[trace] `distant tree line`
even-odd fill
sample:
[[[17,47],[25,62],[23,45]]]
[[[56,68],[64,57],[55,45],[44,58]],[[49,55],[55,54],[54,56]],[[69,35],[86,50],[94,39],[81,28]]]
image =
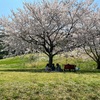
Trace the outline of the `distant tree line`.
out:
[[[0,29],[0,59],[3,59],[4,56],[8,55],[8,51],[4,50],[5,46],[5,43],[3,42],[5,37],[7,36],[3,31],[3,29]]]

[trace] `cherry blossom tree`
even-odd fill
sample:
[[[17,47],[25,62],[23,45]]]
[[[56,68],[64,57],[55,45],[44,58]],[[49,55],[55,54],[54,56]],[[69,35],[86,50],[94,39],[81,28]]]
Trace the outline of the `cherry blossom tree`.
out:
[[[49,59],[49,64],[51,68],[53,61],[53,57],[58,54],[62,51],[65,50],[74,49],[76,46],[76,39],[75,35],[74,35],[78,28],[80,24],[80,23],[79,19],[83,18],[88,13],[90,8],[89,8],[93,1],[89,0],[87,4],[87,2],[78,2],[75,0],[62,1],[60,2],[57,0],[56,0],[52,2],[48,1],[44,1],[40,4],[24,3],[24,9],[18,9],[18,12],[13,12],[12,10],[12,15],[8,18],[2,18],[0,19],[0,23],[5,29],[5,31],[8,35],[9,33],[9,38],[7,41],[7,42],[9,41],[9,45],[13,47],[14,47],[14,49],[18,48],[20,51],[24,49],[29,48],[29,44],[31,44],[35,51],[36,50],[41,51],[47,55]]]
[[[93,59],[97,64],[97,69],[100,69],[100,9],[96,7],[94,10],[92,8],[90,13],[85,16],[87,17],[82,18],[81,20],[80,29],[76,32],[79,32],[78,42],[81,44],[87,55]]]

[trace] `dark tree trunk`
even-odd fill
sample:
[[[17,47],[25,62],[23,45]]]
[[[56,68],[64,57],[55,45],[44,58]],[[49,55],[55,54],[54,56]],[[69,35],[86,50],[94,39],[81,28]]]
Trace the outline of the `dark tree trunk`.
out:
[[[49,66],[51,69],[53,62],[53,55],[49,55]]]
[[[97,69],[100,69],[100,61],[97,61]]]

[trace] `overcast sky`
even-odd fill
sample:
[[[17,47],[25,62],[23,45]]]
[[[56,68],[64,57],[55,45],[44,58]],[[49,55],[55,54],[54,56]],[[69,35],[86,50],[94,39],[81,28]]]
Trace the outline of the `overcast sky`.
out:
[[[30,2],[34,3],[35,2],[39,2],[43,0],[0,0],[0,18],[3,14],[3,16],[7,16],[11,14],[11,10],[12,10],[16,11],[18,7],[19,8],[22,8],[23,6],[23,2]],[[97,3],[100,7],[100,0],[94,0],[96,4]]]

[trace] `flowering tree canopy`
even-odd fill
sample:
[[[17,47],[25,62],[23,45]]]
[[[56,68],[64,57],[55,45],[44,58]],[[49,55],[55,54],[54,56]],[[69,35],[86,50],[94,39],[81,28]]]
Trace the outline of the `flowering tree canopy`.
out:
[[[72,49],[76,47],[77,45],[76,43],[78,27],[79,29],[82,21],[81,20],[81,19],[85,19],[86,15],[90,13],[91,6],[93,2],[93,0],[87,0],[83,2],[78,2],[75,0],[61,1],[60,3],[58,0],[54,0],[53,2],[48,1],[44,1],[40,4],[24,3],[24,9],[18,9],[18,12],[14,13],[16,12],[12,11],[12,16],[9,16],[9,18],[5,18],[5,17],[0,19],[0,23],[5,30],[6,33],[9,34],[9,38],[6,40],[10,47],[14,48],[18,53],[19,49],[20,51],[24,51],[28,48],[32,50],[41,51],[45,53],[49,58],[49,65],[51,66],[53,62],[53,57],[59,53],[64,50]]]
[[[100,69],[100,9],[97,9],[97,12],[95,9],[95,12],[90,11],[92,12],[88,14],[87,15],[86,17],[81,19],[81,25],[80,30],[79,28],[77,32],[79,33],[78,36],[79,34],[78,40],[82,45],[82,46],[87,54],[97,63],[97,68]]]

